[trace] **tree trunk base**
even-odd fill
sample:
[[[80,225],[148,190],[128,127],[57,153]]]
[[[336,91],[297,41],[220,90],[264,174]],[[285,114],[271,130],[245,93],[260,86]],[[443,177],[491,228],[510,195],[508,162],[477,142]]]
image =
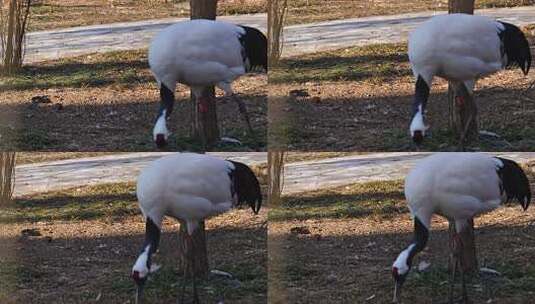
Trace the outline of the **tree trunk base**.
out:
[[[474,224],[473,219],[468,222],[468,226],[460,233],[458,234],[462,243],[462,251],[460,255],[461,263],[465,274],[470,273],[476,272],[478,269],[478,264],[476,252],[476,247],[474,237]],[[449,240],[450,244],[453,242],[456,234],[455,223],[450,221],[449,224]],[[451,255],[450,256],[448,269],[451,271],[453,270],[454,262]]]
[[[188,235],[185,223],[180,222],[179,239],[179,265],[182,272],[185,273],[187,278],[192,277],[192,271],[194,271],[196,278],[201,279],[207,278],[209,271],[209,267],[206,242],[205,228],[204,221],[202,221],[191,237]],[[190,247],[192,243],[193,248]]]

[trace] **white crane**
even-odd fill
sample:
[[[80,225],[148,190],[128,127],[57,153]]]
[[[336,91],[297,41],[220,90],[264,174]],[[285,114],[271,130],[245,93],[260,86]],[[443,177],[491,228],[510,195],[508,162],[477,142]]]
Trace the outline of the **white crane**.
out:
[[[136,304],[142,300],[144,285],[150,273],[157,270],[152,262],[152,256],[158,249],[162,221],[165,216],[174,218],[185,224],[190,237],[188,247],[193,251],[191,236],[198,227],[199,222],[207,218],[227,211],[234,207],[247,203],[256,215],[260,211],[262,200],[262,196],[258,180],[252,170],[245,164],[202,154],[186,153],[179,153],[163,157],[153,162],[140,173],[137,182],[137,196],[142,213],[146,221],[145,239],[140,253],[132,269],[132,277],[137,285]],[[195,282],[195,277],[193,277],[194,302],[198,304],[198,299]],[[182,299],[184,293],[182,288]]]
[[[423,141],[428,127],[425,123],[425,110],[434,76],[438,76],[454,83],[458,91],[464,89],[472,96],[475,83],[477,79],[487,76],[512,65],[518,65],[525,75],[529,72],[531,64],[531,55],[529,45],[525,36],[519,28],[511,24],[494,20],[487,17],[464,14],[449,14],[432,17],[409,34],[408,53],[410,62],[416,81],[415,94],[412,107],[412,119],[410,125],[410,135],[415,143],[419,144]],[[460,104],[464,103],[463,98],[457,98],[456,102]]]
[[[394,303],[398,302],[402,287],[411,269],[414,256],[424,249],[428,239],[431,219],[434,214],[440,215],[455,223],[455,227],[457,234],[455,238],[454,267],[450,284],[450,304],[453,298],[453,285],[455,277],[455,267],[460,260],[457,255],[462,251],[462,242],[458,236],[467,226],[468,221],[476,216],[494,209],[501,204],[514,199],[518,201],[524,210],[528,209],[531,198],[531,193],[528,179],[520,166],[512,160],[476,153],[437,153],[422,160],[411,170],[405,181],[405,194],[414,224],[414,239],[410,245],[399,254],[392,267],[392,274],[395,282]],[[462,264],[460,270],[463,289],[463,298],[467,298]]]
[[[207,112],[207,99],[202,96],[203,89],[210,86],[216,86],[222,90],[237,103],[250,131],[252,130],[245,106],[241,100],[234,95],[231,85],[234,80],[248,72],[263,70],[267,72],[267,40],[264,34],[257,29],[251,27],[236,25],[220,21],[199,19],[180,22],[170,26],[161,31],[151,42],[148,57],[150,68],[156,79],[160,88],[160,95],[161,103],[153,131],[153,139],[158,147],[166,146],[169,134],[166,121],[173,109],[175,91],[177,83],[181,83],[190,87],[198,103],[200,112]]]

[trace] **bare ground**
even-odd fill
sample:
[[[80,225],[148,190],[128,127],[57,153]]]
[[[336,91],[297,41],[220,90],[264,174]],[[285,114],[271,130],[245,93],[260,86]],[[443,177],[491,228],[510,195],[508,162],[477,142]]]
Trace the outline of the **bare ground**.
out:
[[[78,57],[46,62],[24,67],[19,75],[4,78],[0,83],[3,91],[0,98],[0,150],[40,151],[143,151],[155,149],[152,139],[152,129],[159,105],[159,91],[146,63],[146,50],[85,55]],[[234,88],[246,105],[256,136],[250,136],[238,110],[236,103],[225,98],[219,92],[217,103],[221,135],[241,139],[243,146],[218,146],[218,150],[264,150],[266,145],[267,112],[266,75],[246,75],[234,83]],[[168,123],[172,135],[168,150],[202,150],[200,144],[190,138],[190,113],[189,90],[183,86],[177,86],[175,110]],[[32,97],[49,96],[50,103],[32,102]]]
[[[144,238],[144,223],[137,206],[133,183],[81,188],[17,199],[13,205],[0,210],[2,247],[0,251],[0,274],[3,283],[0,289],[0,302],[8,303],[133,303],[134,285],[130,278],[130,272]],[[266,303],[267,281],[266,210],[256,216],[246,209],[234,211],[207,221],[207,234],[210,268],[232,273],[239,282],[239,286],[219,278],[203,281],[200,293],[202,301],[212,303],[223,297],[231,303]],[[147,283],[147,293],[148,303],[175,303],[182,272],[177,268],[178,230],[176,221],[165,220],[159,253],[155,257],[154,262],[163,265],[162,269],[151,277]]]
[[[31,31],[52,29],[86,25],[91,25],[151,19],[178,17],[190,17],[189,1],[165,0],[82,0],[78,1],[68,0],[41,0],[33,2],[30,18],[29,29]],[[218,15],[225,15],[255,13],[265,12],[265,8],[266,4],[265,0],[220,0],[218,3]]]
[[[408,151],[417,149],[411,143],[408,131],[414,84],[404,45],[377,45],[367,47],[343,49],[287,59],[283,61],[283,66],[270,75],[270,94],[272,110],[277,115],[275,124],[270,125],[270,142],[275,147],[309,151],[335,150],[340,151]],[[526,77],[517,69],[501,72],[479,81],[476,87],[476,100],[478,104],[480,129],[496,133],[503,138],[496,140],[483,139],[469,146],[467,150],[514,151],[530,151],[535,149],[535,133],[532,127],[535,123],[535,74],[531,73]],[[458,149],[458,141],[449,130],[448,122],[447,83],[437,78],[433,85],[428,105],[427,123],[431,125],[430,134],[421,150],[449,151]]]
[[[397,14],[430,10],[434,11],[438,10],[443,11],[448,11],[448,0],[424,0],[414,1],[392,0],[343,0],[329,1],[329,5],[326,5],[324,0],[294,0],[288,2],[287,24],[320,22],[321,21],[372,16]],[[533,5],[535,1],[531,0],[480,0],[475,2],[476,9],[485,8],[522,6]]]
[[[349,186],[286,197],[281,207],[273,208],[269,216],[269,303],[391,303],[393,287],[391,275],[391,265],[397,256],[412,240],[413,225],[404,201],[402,181]],[[480,266],[500,271],[500,276],[484,275],[471,277],[468,286],[469,295],[474,303],[531,303],[535,288],[535,269],[530,261],[535,242],[533,237],[535,212],[531,209],[524,213],[516,203],[478,218],[476,222],[476,241]],[[413,262],[414,269],[409,276],[402,293],[403,303],[443,303],[447,301],[448,287],[448,222],[438,217],[433,220],[428,246]],[[420,272],[416,270],[421,261],[431,262],[431,266],[426,271]],[[460,284],[455,289],[460,293]]]

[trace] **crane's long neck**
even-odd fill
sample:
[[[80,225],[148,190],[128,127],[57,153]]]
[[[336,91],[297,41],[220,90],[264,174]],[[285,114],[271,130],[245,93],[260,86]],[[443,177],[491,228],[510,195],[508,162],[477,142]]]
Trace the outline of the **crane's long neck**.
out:
[[[419,113],[423,115],[426,107],[429,96],[430,90],[429,86],[426,82],[422,77],[423,76],[418,76],[415,88],[415,93],[412,108],[412,113],[413,117]]]
[[[156,128],[161,130],[157,130],[154,132],[158,133],[158,132],[162,133],[166,132],[165,121],[170,114],[171,114],[173,110],[174,100],[174,92],[170,89],[163,83],[161,83],[160,92],[160,100],[161,98],[160,106],[156,120]]]
[[[150,271],[151,259],[152,255],[157,251],[159,245],[160,237],[161,232],[159,226],[149,217],[147,217],[146,223],[145,240],[142,247],[141,252],[136,263],[136,265],[139,263],[144,264],[139,266],[146,266]]]
[[[415,216],[414,221],[414,238],[412,243],[404,250],[400,253],[393,266],[397,268],[399,275],[406,275],[409,271],[412,265],[412,261],[415,255],[424,249],[427,243],[429,235],[428,229],[422,222],[419,218]]]

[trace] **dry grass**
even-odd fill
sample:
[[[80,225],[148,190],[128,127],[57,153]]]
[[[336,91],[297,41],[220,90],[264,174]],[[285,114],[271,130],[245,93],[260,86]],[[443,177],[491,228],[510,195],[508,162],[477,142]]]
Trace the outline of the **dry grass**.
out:
[[[391,266],[398,253],[411,242],[413,227],[403,195],[403,181],[358,184],[286,197],[281,207],[272,209],[269,215],[269,291],[270,303],[388,303],[392,300],[393,285],[391,277]],[[514,204],[480,217],[476,221],[476,240],[480,265],[498,270],[502,276],[491,276],[471,277],[468,286],[473,303],[529,303],[535,292],[535,267],[530,265],[531,252],[535,247],[534,228],[535,214],[533,208],[523,213],[518,205]],[[402,295],[404,303],[441,303],[447,300],[448,223],[443,218],[433,219],[429,245],[412,263],[417,266],[421,261],[431,262],[431,267],[425,272],[413,271],[408,278]],[[531,182],[535,181],[535,177],[531,169]]]
[[[31,31],[52,29],[86,25],[90,25],[151,19],[177,17],[189,17],[189,2],[184,0],[181,1],[173,0],[83,0],[79,1],[67,0],[42,0],[34,2],[29,28]],[[224,15],[265,12],[265,0],[220,0],[218,6],[218,15]]]
[[[120,154],[122,153],[110,152],[17,152],[16,157],[16,161],[17,165],[29,164],[45,162],[64,160],[80,158],[93,157],[116,154]]]
[[[110,184],[93,187],[86,187],[20,198],[12,206],[0,210],[2,248],[0,252],[0,276],[2,280],[0,287],[0,302],[5,303],[85,303],[92,302],[115,303],[133,303],[134,285],[130,278],[131,268],[142,244],[145,226],[136,203],[133,184]],[[212,303],[222,297],[233,303],[266,303],[267,281],[266,210],[256,216],[246,209],[230,212],[207,221],[207,234],[210,268],[230,272],[241,282],[239,286],[220,278],[202,282],[200,292],[203,302]],[[163,227],[160,252],[155,256],[155,263],[162,264],[163,268],[151,277],[147,285],[147,295],[149,299],[157,298],[159,303],[174,303],[179,290],[181,273],[177,266],[177,225],[175,221],[165,220]]]
[[[270,72],[270,96],[279,96],[271,105],[278,105],[277,123],[270,126],[270,141],[274,147],[293,150],[320,151],[328,150],[345,151],[401,151],[414,150],[408,135],[408,127],[414,87],[414,83],[404,44],[380,44],[329,51],[284,59],[281,68]],[[480,129],[494,132],[502,136],[502,140],[493,141],[483,140],[468,147],[467,150],[498,151],[532,151],[535,146],[535,132],[531,126],[535,123],[535,92],[532,88],[535,81],[535,73],[530,73],[526,78],[517,68],[501,72],[479,81],[476,88],[476,100],[479,106]],[[428,108],[427,123],[431,124],[430,135],[421,149],[435,151],[449,151],[457,149],[457,141],[449,131],[448,122],[447,83],[437,78],[432,88]],[[295,96],[294,91],[299,91],[304,97]]]
[[[159,91],[147,65],[146,50],[129,51],[87,55],[50,61],[24,67],[20,74],[0,79],[0,88],[3,92],[0,99],[0,150],[38,151],[143,151],[155,149],[152,139],[152,128],[159,105]],[[264,150],[266,145],[267,114],[266,75],[246,75],[234,83],[234,89],[246,104],[256,136],[250,137],[235,103],[218,95],[218,116],[222,136],[230,136],[242,140],[243,146],[218,146],[218,150]],[[176,104],[168,125],[172,134],[169,150],[201,150],[201,146],[189,137],[190,113],[189,90],[183,86],[179,86],[176,93]],[[31,103],[32,97],[46,95],[50,98],[50,103]]]
[[[327,5],[325,0],[295,0],[289,2],[289,6],[287,24],[299,24],[331,20],[382,15],[388,15],[431,10],[448,10],[448,0],[420,0],[416,1],[390,0],[343,0],[329,1]],[[534,0],[479,0],[475,2],[477,8],[510,7],[535,4]]]

